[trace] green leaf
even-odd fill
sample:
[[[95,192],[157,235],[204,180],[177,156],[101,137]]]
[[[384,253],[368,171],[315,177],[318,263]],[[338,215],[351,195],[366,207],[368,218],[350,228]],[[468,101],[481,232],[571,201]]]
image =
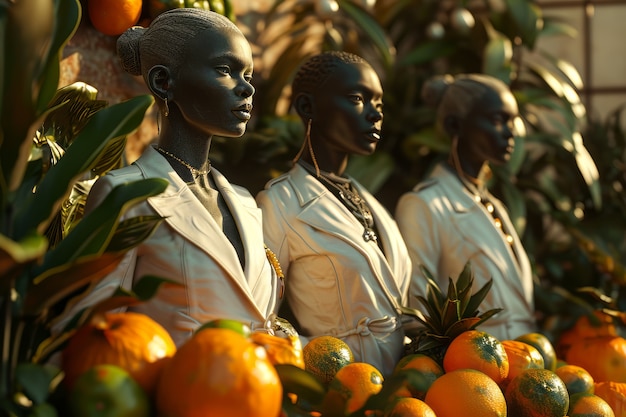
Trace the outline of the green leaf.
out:
[[[541,8],[533,2],[526,0],[506,0],[507,8],[509,13],[517,28],[518,35],[521,37],[523,43],[528,45],[529,49],[533,49],[537,38],[543,25]]]
[[[52,381],[56,378],[60,371],[58,368],[50,365],[40,365],[29,363],[22,363],[17,365],[15,377],[17,382],[21,387],[26,395],[35,404],[41,404],[45,402],[49,396]]]
[[[497,32],[493,31],[485,47],[483,57],[483,67],[482,69],[484,73],[499,79],[508,85],[510,82],[510,74],[511,60],[513,56],[513,50],[511,41],[503,35]]]
[[[310,404],[315,405],[321,403],[327,390],[322,382],[312,374],[296,366],[289,364],[277,364],[275,368],[282,384],[284,393],[289,393],[296,394],[298,398],[304,399]]]
[[[16,215],[15,222],[15,235],[17,239],[34,230],[41,229],[53,214],[77,177],[90,169],[98,156],[109,140],[132,132],[142,122],[145,112],[154,100],[151,96],[143,95],[101,110],[92,117],[69,148],[63,158],[50,169],[39,185],[30,204],[21,212]]]
[[[386,152],[380,151],[368,156],[351,156],[346,172],[350,175],[354,177],[368,190],[372,193],[378,192],[393,172],[395,168],[395,163],[393,157]]]
[[[32,235],[27,237],[20,242],[16,242],[1,234],[0,235],[0,282],[9,279],[13,272],[24,267],[24,266],[42,258],[46,252],[48,244],[46,239],[40,235]]]
[[[473,316],[478,314],[480,305],[484,300],[490,291],[493,284],[493,279],[490,278],[480,289],[473,294],[471,298],[466,307],[466,311]]]
[[[430,385],[429,381],[422,373],[415,369],[406,369],[395,372],[384,379],[381,390],[377,393],[370,396],[362,407],[350,416],[359,416],[367,410],[384,410],[388,408],[397,397],[398,391],[403,387],[410,386],[415,389],[423,392],[427,391]]]
[[[106,249],[107,252],[114,252],[125,251],[134,247],[148,238],[165,219],[159,216],[139,216],[121,221],[118,225]]]
[[[453,55],[458,50],[455,44],[445,40],[435,40],[420,44],[398,61],[403,66],[418,65],[428,63],[439,58],[441,58]]]
[[[114,296],[131,296],[142,302],[147,301],[154,297],[159,289],[163,285],[182,286],[185,284],[157,276],[149,275],[144,275],[134,284],[131,292],[126,291],[120,287],[114,294]]]

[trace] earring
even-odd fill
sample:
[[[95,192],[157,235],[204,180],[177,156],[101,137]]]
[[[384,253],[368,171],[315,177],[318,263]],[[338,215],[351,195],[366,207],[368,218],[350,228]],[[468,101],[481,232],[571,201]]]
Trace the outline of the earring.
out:
[[[305,148],[308,147],[309,152],[315,168],[317,177],[320,177],[320,169],[313,150],[310,136],[312,124],[312,119],[308,119],[307,126],[303,143],[300,149],[292,161],[295,164],[300,158]]]
[[[169,116],[169,111],[168,100],[166,96],[164,99],[164,104],[165,108],[164,113],[165,117]]]

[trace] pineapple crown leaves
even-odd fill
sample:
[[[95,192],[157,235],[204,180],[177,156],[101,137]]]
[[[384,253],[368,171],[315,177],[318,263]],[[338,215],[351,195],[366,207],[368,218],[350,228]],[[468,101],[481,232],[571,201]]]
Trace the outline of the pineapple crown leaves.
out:
[[[468,261],[463,270],[455,282],[452,278],[448,277],[448,290],[444,293],[431,273],[422,264],[421,268],[427,280],[427,287],[426,296],[417,296],[418,301],[424,307],[425,315],[420,314],[417,310],[403,309],[406,314],[413,315],[424,327],[418,336],[420,340],[420,349],[426,349],[447,344],[459,334],[465,331],[474,329],[503,309],[497,308],[481,313],[479,308],[491,288],[493,280],[489,279],[487,283],[473,294],[471,292],[474,280],[474,275],[471,269],[471,265]]]

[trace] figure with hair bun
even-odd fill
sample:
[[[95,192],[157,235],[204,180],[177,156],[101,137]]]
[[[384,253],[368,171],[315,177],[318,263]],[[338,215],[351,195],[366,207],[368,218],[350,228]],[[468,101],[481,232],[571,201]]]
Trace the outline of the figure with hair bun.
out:
[[[451,147],[446,160],[436,165],[427,177],[398,200],[395,216],[411,256],[413,271],[409,295],[409,307],[422,309],[416,297],[425,295],[427,286],[422,267],[429,271],[445,292],[450,278],[457,279],[468,261],[475,276],[474,293],[492,278],[493,286],[480,308],[482,312],[495,308],[504,309],[478,327],[500,339],[512,339],[523,334],[537,331],[534,315],[532,267],[504,205],[486,189],[491,173],[490,166],[506,164],[514,148],[514,123],[519,113],[515,98],[506,84],[496,78],[481,74],[462,74],[454,77],[449,75],[433,77],[424,84],[422,94],[424,101],[436,109],[436,124],[450,140]]]
[[[292,106],[302,120],[306,132],[301,151],[294,157],[294,166],[290,171],[271,181],[257,195],[257,201],[263,212],[266,243],[277,255],[286,277],[286,302],[282,306],[288,308],[303,339],[326,335],[342,338],[353,351],[355,360],[372,364],[385,375],[390,375],[404,350],[404,333],[399,306],[405,304],[411,269],[407,251],[395,221],[377,200],[355,179],[345,172],[350,155],[371,155],[380,141],[383,116],[383,91],[378,75],[363,58],[346,52],[326,52],[309,58],[299,69],[292,84]]]
[[[81,308],[108,297],[120,286],[129,289],[145,275],[161,276],[184,285],[161,288],[154,298],[131,309],[153,318],[169,331],[178,346],[186,341],[200,325],[215,319],[239,320],[260,331],[269,331],[282,289],[280,271],[264,245],[260,211],[252,195],[245,189],[231,184],[208,160],[213,135],[231,138],[242,137],[251,114],[254,89],[252,85],[253,61],[250,45],[237,26],[220,14],[195,8],[180,8],[161,13],[148,28],[133,27],[117,38],[118,55],[124,69],[131,74],[142,76],[159,109],[159,133],[156,145],[147,148],[139,159],[129,166],[110,172],[95,183],[86,202],[86,212],[97,206],[116,185],[146,178],[164,178],[170,183],[164,192],[134,206],[126,213],[126,217],[161,216],[164,220],[147,240],[127,253],[119,266],[66,313],[65,321]]]

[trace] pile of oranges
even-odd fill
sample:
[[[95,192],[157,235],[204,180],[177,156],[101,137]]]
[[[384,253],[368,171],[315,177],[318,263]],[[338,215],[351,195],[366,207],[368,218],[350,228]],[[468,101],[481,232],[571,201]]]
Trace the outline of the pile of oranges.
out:
[[[317,417],[354,416],[390,417],[486,417],[490,416],[529,417],[626,417],[626,373],[618,373],[626,360],[626,351],[620,362],[610,355],[611,366],[596,355],[594,365],[588,369],[580,364],[565,362],[547,338],[539,333],[531,333],[512,340],[499,340],[488,333],[478,330],[464,331],[452,341],[440,362],[424,354],[409,354],[399,361],[392,375],[384,377],[373,365],[355,361],[349,347],[341,340],[328,335],[315,338],[303,347],[297,339],[250,332],[246,325],[229,320],[217,320],[201,327],[190,339],[177,349],[165,331],[149,318],[133,313],[109,313],[76,332],[64,352],[63,366],[67,379],[69,416],[88,417],[102,411],[102,407],[115,407],[113,415],[138,417],[163,416],[190,417],[212,415],[282,417],[293,415]],[[591,339],[608,337],[588,334],[577,342],[589,344]],[[617,335],[609,335],[613,350]],[[606,374],[614,375],[616,380],[606,380]],[[569,349],[577,349],[571,339]]]

